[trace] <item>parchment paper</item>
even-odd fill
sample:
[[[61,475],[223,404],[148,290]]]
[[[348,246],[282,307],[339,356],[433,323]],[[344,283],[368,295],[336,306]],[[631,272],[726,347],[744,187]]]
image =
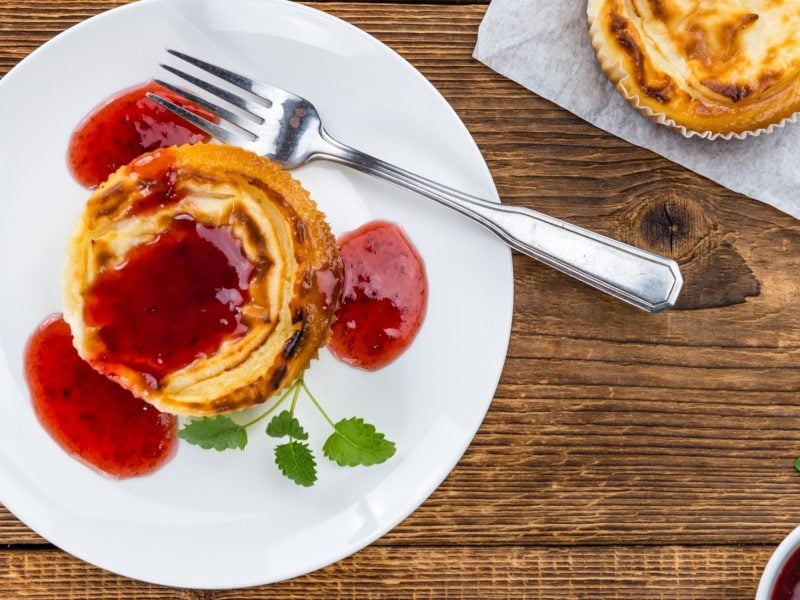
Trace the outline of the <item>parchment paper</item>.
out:
[[[493,0],[481,25],[474,56],[489,67],[591,123],[627,141],[651,150],[728,188],[769,204],[800,219],[800,123],[790,123],[772,133],[740,140],[717,140],[687,139],[679,133],[650,122],[629,105],[618,93],[599,68],[589,39],[585,0]]]

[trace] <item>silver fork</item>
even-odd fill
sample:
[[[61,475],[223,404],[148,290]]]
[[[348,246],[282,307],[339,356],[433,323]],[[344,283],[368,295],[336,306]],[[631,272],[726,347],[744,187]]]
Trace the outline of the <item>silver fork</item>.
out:
[[[208,120],[157,95],[148,94],[151,99],[222,142],[243,147],[291,169],[315,159],[331,160],[385,180],[442,204],[483,225],[511,247],[585,283],[648,312],[657,312],[674,306],[684,281],[675,261],[620,242],[529,209],[490,202],[417,175],[336,141],[324,129],[317,110],[308,100],[276,86],[252,79],[174,50],[167,50],[170,54],[248,93],[240,96],[172,66],[161,64],[165,70],[240,110],[235,112],[167,82],[156,80],[160,84],[213,114],[232,128]]]

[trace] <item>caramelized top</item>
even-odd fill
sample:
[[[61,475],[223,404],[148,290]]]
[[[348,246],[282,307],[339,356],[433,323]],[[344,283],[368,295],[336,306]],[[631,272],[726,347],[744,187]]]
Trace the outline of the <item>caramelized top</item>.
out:
[[[593,42],[604,70],[636,105],[664,115],[691,130],[733,133],[759,129],[788,117],[800,109],[800,6],[796,0],[588,0]]]

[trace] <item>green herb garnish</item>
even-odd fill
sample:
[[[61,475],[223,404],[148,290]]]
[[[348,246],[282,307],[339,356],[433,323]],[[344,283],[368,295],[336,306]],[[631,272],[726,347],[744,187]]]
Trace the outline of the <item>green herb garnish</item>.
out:
[[[360,418],[351,418],[339,421],[334,427],[335,431],[328,439],[323,447],[323,454],[341,466],[369,466],[384,462],[395,454],[395,444],[385,439],[383,434],[377,432],[374,426],[366,423]]]
[[[188,442],[204,449],[213,449],[220,451],[231,449],[243,449],[248,443],[247,429],[273,413],[291,396],[290,408],[275,415],[266,426],[266,434],[271,437],[289,440],[275,447],[275,462],[282,474],[300,486],[311,487],[317,479],[316,463],[313,452],[307,442],[309,436],[294,414],[302,390],[334,430],[323,445],[322,451],[325,456],[341,467],[368,466],[383,463],[396,453],[395,444],[389,440],[372,425],[357,417],[342,419],[336,424],[327,414],[309,389],[302,375],[269,409],[247,423],[239,424],[226,415],[191,420],[178,432],[178,436]]]
[[[236,423],[227,416],[221,415],[211,418],[203,418],[192,421],[177,433],[179,437],[191,443],[206,449],[214,449],[218,451],[229,449],[243,449],[247,444],[248,440],[246,428]]]
[[[296,483],[296,484],[308,487],[313,485],[317,478],[316,465],[313,454],[306,443],[291,440],[287,443],[279,445],[275,448],[275,461],[282,474]]]
[[[288,411],[283,411],[272,419],[267,427],[266,432],[269,436],[279,438],[287,436],[301,440],[308,440],[308,435],[302,427],[297,419]]]
[[[794,467],[799,473],[800,471],[800,457],[797,457],[794,462]]]

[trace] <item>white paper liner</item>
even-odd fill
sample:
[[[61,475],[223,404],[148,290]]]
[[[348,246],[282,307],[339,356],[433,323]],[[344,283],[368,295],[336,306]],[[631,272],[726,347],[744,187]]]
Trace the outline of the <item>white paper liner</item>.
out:
[[[761,128],[739,132],[732,132],[724,133],[707,130],[701,131],[690,129],[678,123],[667,115],[653,110],[650,106],[641,102],[639,95],[630,93],[624,84],[631,76],[623,67],[621,61],[613,59],[606,53],[604,36],[600,29],[598,15],[593,12],[592,1],[588,0],[587,5],[587,14],[591,41],[597,57],[598,62],[602,70],[615,85],[618,92],[635,108],[645,117],[658,124],[680,132],[686,138],[696,137],[712,141],[718,139],[730,140],[735,139],[743,140],[749,137],[757,137],[763,133],[770,134],[777,128],[782,128],[788,123],[795,123],[800,113],[796,112],[790,116]]]

